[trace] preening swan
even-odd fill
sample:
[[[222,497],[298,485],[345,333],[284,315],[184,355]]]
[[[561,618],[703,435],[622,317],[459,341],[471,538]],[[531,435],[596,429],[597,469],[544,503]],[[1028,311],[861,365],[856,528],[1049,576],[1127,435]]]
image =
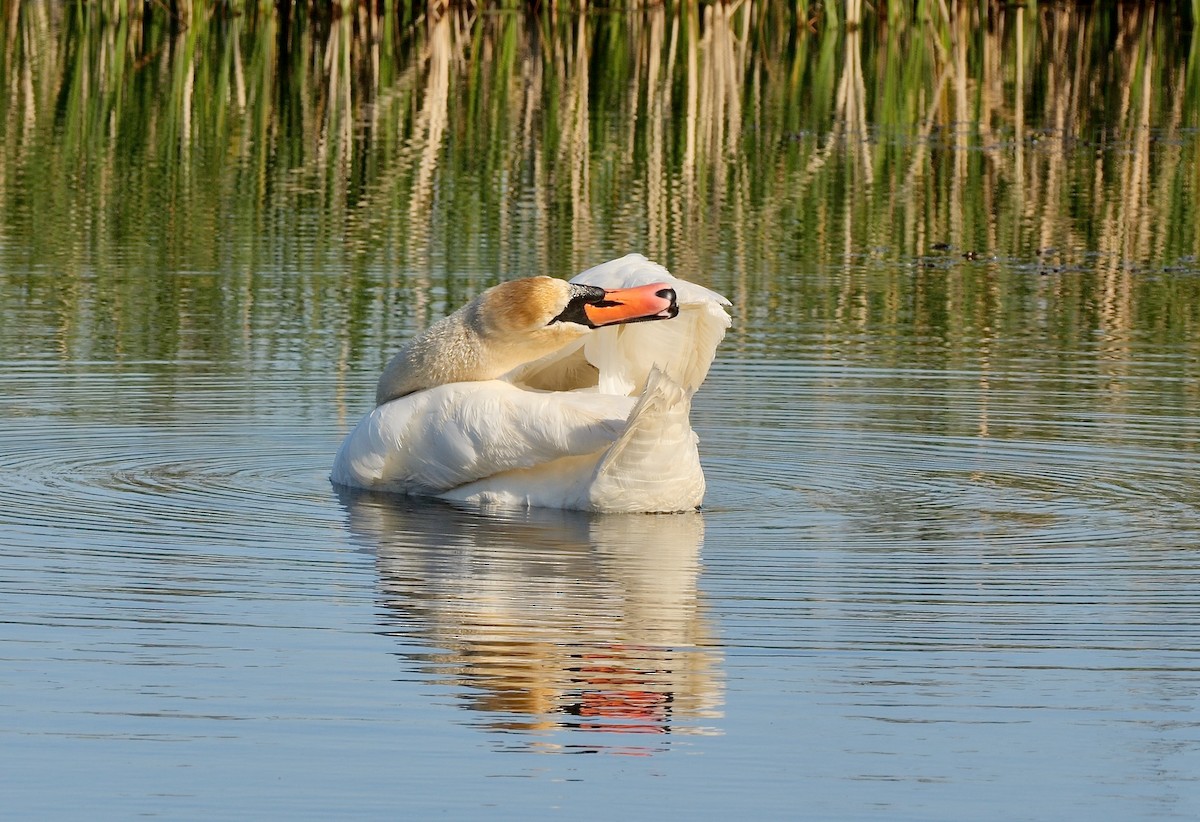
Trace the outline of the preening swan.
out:
[[[704,494],[704,479],[689,418],[692,396],[703,381],[730,320],[722,295],[678,278],[641,255],[633,254],[591,268],[569,281],[535,276],[496,285],[410,341],[388,364],[377,385],[377,405],[345,439],[335,459],[331,480],[341,485],[487,504],[623,512],[667,512],[697,508]]]

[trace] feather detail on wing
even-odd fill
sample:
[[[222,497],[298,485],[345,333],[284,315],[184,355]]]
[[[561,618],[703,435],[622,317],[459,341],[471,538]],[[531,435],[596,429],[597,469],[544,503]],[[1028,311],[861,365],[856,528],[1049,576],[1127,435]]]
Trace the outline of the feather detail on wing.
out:
[[[521,389],[506,382],[495,380],[444,385],[390,402],[375,408],[346,439],[334,462],[333,481],[342,484],[404,493],[435,494],[505,471],[536,466],[569,456],[592,454],[608,447],[620,434],[634,402],[630,397],[535,392]]]
[[[628,424],[619,439],[606,450],[589,485],[589,493],[594,507],[609,511],[673,511],[699,506],[706,488],[697,450],[697,438],[689,423],[691,393],[663,370],[651,368],[644,391],[630,415]]]
[[[490,506],[521,507],[549,505],[606,512],[673,512],[698,507],[703,497],[705,485],[697,451],[697,437],[689,426],[690,394],[661,370],[652,368],[645,391],[637,402],[621,435],[603,451],[583,456],[566,457],[534,468],[514,470],[491,476],[441,494],[444,498]],[[604,396],[592,393],[578,395],[598,399]]]
[[[724,307],[731,305],[726,298],[714,291],[674,276],[665,268],[639,254],[631,254],[582,272],[571,281],[595,285],[608,289],[632,287],[666,281],[676,292],[680,315],[670,321],[632,324],[602,328],[585,338],[583,349],[586,360],[599,370],[598,384],[600,393],[637,394],[644,388],[652,368],[657,367],[690,394],[695,392],[706,377],[717,347],[732,322]]]

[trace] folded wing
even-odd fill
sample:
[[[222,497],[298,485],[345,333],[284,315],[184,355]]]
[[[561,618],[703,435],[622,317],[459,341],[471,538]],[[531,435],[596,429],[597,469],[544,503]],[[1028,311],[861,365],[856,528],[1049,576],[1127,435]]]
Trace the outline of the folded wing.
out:
[[[599,370],[598,388],[601,393],[632,395],[644,391],[652,369],[656,367],[690,393],[694,393],[706,377],[717,347],[731,323],[726,307],[731,305],[726,298],[714,291],[674,276],[664,267],[638,254],[631,254],[584,271],[571,281],[607,288],[626,288],[666,281],[675,290],[680,311],[678,318],[664,322],[652,322],[602,328],[585,338],[583,353],[587,361]]]
[[[399,493],[437,494],[502,472],[541,465],[565,457],[592,454],[610,446],[621,433],[635,401],[629,397],[588,394],[555,394],[523,390],[504,381],[491,381],[449,384],[382,404],[365,417],[344,442],[335,460],[331,479],[340,484]]]

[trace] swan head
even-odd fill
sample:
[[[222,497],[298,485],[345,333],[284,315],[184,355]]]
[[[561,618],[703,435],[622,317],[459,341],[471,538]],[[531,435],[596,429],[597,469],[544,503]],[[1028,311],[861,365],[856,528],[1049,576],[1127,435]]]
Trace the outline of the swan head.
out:
[[[597,328],[611,325],[674,318],[679,311],[674,290],[664,282],[633,288],[607,290],[596,286],[573,283],[545,276],[538,276],[502,283],[485,292],[475,301],[476,327],[490,344],[543,348],[542,342],[564,345]],[[535,355],[540,356],[555,349],[551,348]]]
[[[539,359],[575,341],[595,329],[618,324],[668,319],[679,315],[675,292],[666,282],[613,290],[543,276],[508,281],[488,289],[462,308],[430,327],[401,350],[386,367],[377,389],[377,404],[417,391],[452,382],[496,379],[518,366]]]

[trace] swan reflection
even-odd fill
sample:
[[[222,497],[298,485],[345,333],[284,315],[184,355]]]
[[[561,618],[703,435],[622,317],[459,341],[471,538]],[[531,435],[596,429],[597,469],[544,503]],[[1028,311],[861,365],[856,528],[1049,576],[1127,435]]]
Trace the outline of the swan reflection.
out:
[[[463,707],[482,714],[477,723],[500,732],[539,732],[519,744],[552,750],[661,748],[665,734],[714,733],[722,697],[721,662],[697,587],[704,522],[700,513],[661,515],[601,515],[552,510],[513,511],[488,516],[439,501],[383,496],[345,490],[342,495],[353,537],[377,556],[385,632],[415,641],[400,652],[415,670],[457,690]],[[658,740],[648,745],[596,736],[548,740],[543,737],[564,730],[658,735]]]

